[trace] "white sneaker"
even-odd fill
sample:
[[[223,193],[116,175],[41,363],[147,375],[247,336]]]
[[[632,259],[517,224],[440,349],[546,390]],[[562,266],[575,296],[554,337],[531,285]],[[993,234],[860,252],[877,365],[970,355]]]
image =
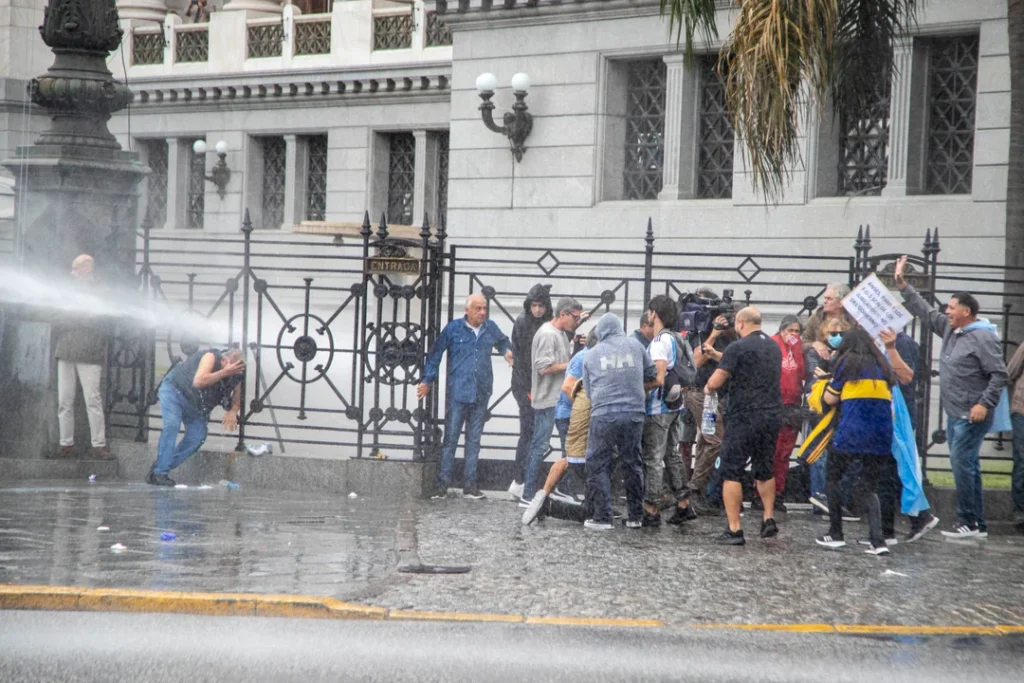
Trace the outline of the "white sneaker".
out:
[[[535,521],[547,497],[546,491],[540,490],[535,495],[523,514],[522,519],[522,524],[527,526]]]
[[[642,527],[642,522],[639,520],[629,520],[627,519],[624,524],[625,528],[637,529]]]
[[[829,535],[814,539],[816,543],[831,549],[838,549],[846,546],[845,540],[841,539],[837,539]]]
[[[552,492],[550,496],[552,500],[558,500],[567,503],[576,505],[577,501],[574,497],[564,493],[556,487]]]
[[[519,483],[514,480],[508,488],[508,492],[509,496],[512,501],[521,501],[524,490],[524,483]]]
[[[944,530],[940,532],[944,537],[951,538],[968,538],[977,537],[979,534],[977,527],[972,527],[958,522],[949,530]]]
[[[890,554],[889,549],[887,545],[883,545],[878,547],[871,547],[867,548],[864,552],[868,554],[879,556],[886,556]]]
[[[600,530],[605,531],[613,529],[613,525],[608,522],[599,522],[592,519],[587,519],[584,523],[584,528],[591,530]]]
[[[884,541],[886,546],[890,547],[894,546],[898,544],[898,538],[885,538]],[[859,539],[858,542],[861,545],[871,547],[873,543],[868,539]]]

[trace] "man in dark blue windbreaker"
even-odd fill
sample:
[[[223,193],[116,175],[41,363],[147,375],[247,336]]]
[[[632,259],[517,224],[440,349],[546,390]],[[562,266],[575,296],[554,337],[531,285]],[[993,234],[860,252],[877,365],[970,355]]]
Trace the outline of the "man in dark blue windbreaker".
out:
[[[493,321],[487,320],[487,302],[481,295],[471,295],[466,301],[464,317],[452,321],[444,328],[426,358],[423,379],[417,390],[417,397],[422,399],[430,392],[431,386],[437,379],[442,356],[448,351],[447,376],[447,388],[448,396],[441,466],[432,498],[444,498],[450,485],[456,447],[464,424],[466,425],[465,460],[463,495],[468,498],[479,499],[485,497],[476,484],[476,470],[482,433],[493,385],[491,349],[497,349],[511,366],[513,361],[511,342]]]

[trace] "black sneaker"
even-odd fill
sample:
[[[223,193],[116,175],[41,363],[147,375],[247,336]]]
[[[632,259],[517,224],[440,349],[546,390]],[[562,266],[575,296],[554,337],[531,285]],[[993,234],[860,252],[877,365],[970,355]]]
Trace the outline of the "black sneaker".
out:
[[[447,485],[441,482],[436,482],[433,491],[430,496],[430,499],[433,500],[445,499],[447,496]]]
[[[750,509],[756,511],[764,511],[764,506],[763,502],[758,496],[752,499],[750,506]]]
[[[645,511],[645,512],[641,521],[641,526],[645,528],[657,528],[661,526],[662,520],[659,512],[653,515]]]
[[[736,546],[745,545],[745,539],[742,529],[734,532],[727,528],[721,535],[717,537],[715,542],[720,545],[725,545]]]
[[[844,538],[830,535],[826,535],[815,539],[816,543],[830,549],[838,549],[846,546]]]
[[[841,508],[842,520],[846,522],[859,522],[862,518],[851,511],[846,507],[844,506]]]
[[[149,477],[147,477],[147,483],[154,486],[174,487],[177,484],[167,475],[163,474],[151,473]]]
[[[775,512],[784,513],[788,513],[788,509],[785,505],[780,499],[776,498],[774,502],[773,508]]]
[[[667,524],[677,526],[681,525],[685,522],[697,519],[697,514],[692,510],[692,505],[689,505],[685,508],[681,508],[677,507],[672,517],[668,520]]]
[[[155,469],[156,463],[154,463],[147,474],[145,479],[145,483],[152,484],[152,479],[154,475],[154,471]]]
[[[760,538],[768,538],[778,536],[778,526],[773,518],[763,520],[761,527],[760,534]]]
[[[474,485],[474,486],[463,489],[463,497],[468,499],[479,500],[486,498],[485,494],[481,491],[480,491],[478,487]]]

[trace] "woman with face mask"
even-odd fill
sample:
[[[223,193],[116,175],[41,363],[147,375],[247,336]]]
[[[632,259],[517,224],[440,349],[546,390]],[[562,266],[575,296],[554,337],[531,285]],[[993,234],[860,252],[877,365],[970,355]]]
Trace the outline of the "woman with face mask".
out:
[[[804,393],[808,393],[816,380],[830,373],[832,368],[831,359],[840,346],[846,333],[851,329],[852,325],[846,317],[839,317],[826,322],[819,328],[818,335],[827,352],[824,356],[819,352],[818,344],[805,346],[804,351],[805,380]],[[810,466],[810,488],[811,494],[809,501],[814,507],[812,511],[816,514],[828,514],[828,501],[825,491],[828,454],[827,453]],[[843,480],[841,488],[843,495],[843,503],[842,512],[844,521],[860,521],[858,517],[849,510],[847,506],[852,499],[853,484],[855,480],[855,472],[850,472]],[[807,426],[810,430],[817,424],[817,417]]]

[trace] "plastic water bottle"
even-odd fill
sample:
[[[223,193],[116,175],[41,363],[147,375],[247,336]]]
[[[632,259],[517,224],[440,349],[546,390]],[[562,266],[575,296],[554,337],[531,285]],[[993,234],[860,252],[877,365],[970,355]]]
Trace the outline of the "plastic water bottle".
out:
[[[718,401],[717,393],[705,394],[701,426],[701,432],[706,435],[715,435],[716,425]]]

